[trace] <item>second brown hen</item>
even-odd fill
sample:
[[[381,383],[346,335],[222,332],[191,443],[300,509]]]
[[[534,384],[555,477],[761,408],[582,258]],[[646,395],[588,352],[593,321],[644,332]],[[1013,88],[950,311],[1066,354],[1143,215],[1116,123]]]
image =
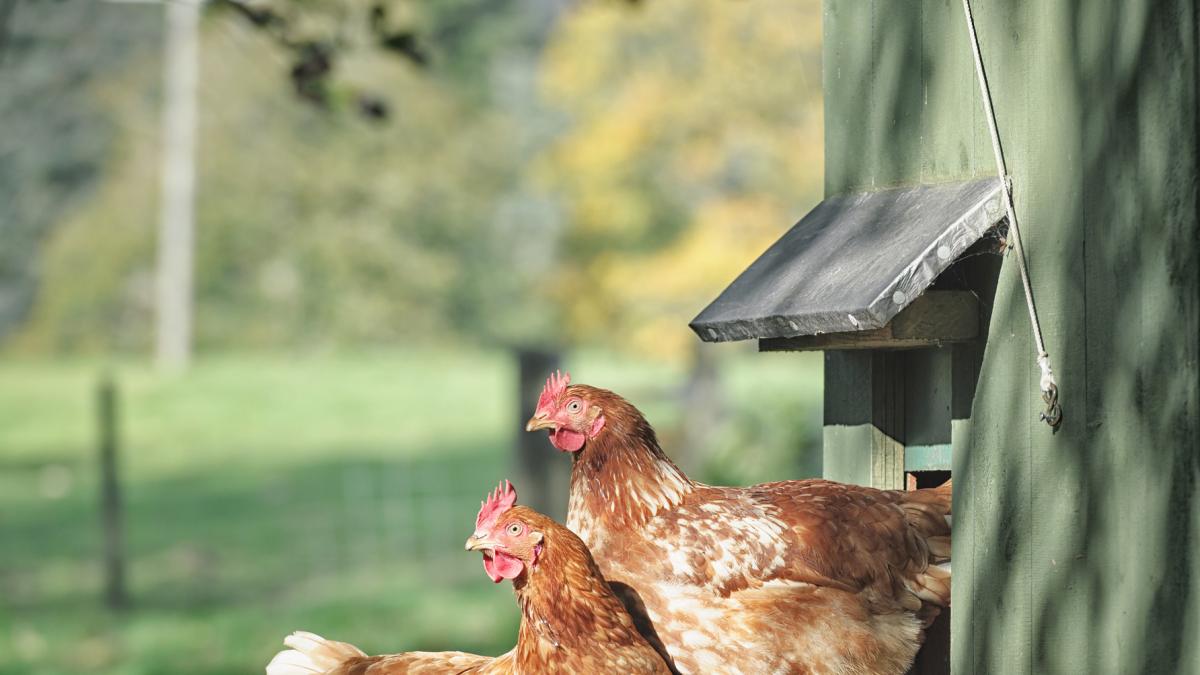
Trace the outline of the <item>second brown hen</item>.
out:
[[[593,673],[627,673],[631,675],[664,675],[669,672],[663,657],[637,631],[629,614],[607,585],[584,543],[570,530],[536,511],[515,504],[516,492],[507,483],[482,503],[473,535],[467,540],[466,549],[483,553],[485,571],[495,584],[510,579],[522,615],[516,647],[498,658],[458,652],[413,652],[370,657],[351,644],[327,640],[311,633],[295,632],[284,641],[291,649],[278,653],[267,667],[267,675],[514,675]]]

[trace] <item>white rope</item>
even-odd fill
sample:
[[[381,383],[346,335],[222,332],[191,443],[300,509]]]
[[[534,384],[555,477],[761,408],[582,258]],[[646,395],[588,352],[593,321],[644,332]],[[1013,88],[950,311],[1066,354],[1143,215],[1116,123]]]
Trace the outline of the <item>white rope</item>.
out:
[[[1058,398],[1058,387],[1045,346],[1035,305],[1023,246],[1011,192],[1011,187],[999,138],[995,114],[985,73],[976,29],[969,0],[962,0],[966,21],[970,36],[976,71],[986,116],[1009,224],[1035,341],[1036,358],[1041,374],[1039,384],[1046,407],[1040,418],[1056,429],[1061,422],[1062,413]]]

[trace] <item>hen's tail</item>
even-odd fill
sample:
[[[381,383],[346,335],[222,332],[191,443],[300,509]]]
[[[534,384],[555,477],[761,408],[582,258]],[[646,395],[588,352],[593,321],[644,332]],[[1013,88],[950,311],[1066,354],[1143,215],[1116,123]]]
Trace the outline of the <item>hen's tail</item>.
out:
[[[301,631],[297,631],[286,637],[283,643],[291,649],[279,652],[266,667],[266,675],[322,675],[333,671],[348,661],[367,657],[364,653],[356,647],[347,643],[328,640],[316,634]]]

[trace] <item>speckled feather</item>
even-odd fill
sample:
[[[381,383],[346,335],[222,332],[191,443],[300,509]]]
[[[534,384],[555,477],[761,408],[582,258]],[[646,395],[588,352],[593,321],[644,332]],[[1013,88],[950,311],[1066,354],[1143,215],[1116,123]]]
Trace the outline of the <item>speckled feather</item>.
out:
[[[561,393],[563,400],[578,396],[602,410],[608,424],[575,455],[568,525],[586,541],[606,578],[618,589],[653,640],[660,640],[680,673],[904,673],[923,639],[923,629],[950,600],[949,564],[950,536],[950,486],[914,492],[884,491],[820,480],[783,481],[744,488],[713,487],[691,481],[662,453],[652,428],[636,408],[610,391],[574,384]]]

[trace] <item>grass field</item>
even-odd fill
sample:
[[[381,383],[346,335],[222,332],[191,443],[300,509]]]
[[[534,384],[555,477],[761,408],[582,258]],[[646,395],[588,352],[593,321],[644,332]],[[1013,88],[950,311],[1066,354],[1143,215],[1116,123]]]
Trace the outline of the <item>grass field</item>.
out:
[[[476,556],[461,551],[483,493],[510,472],[510,447],[521,413],[514,399],[514,366],[504,353],[417,350],[299,357],[235,355],[203,358],[186,376],[161,376],[139,363],[0,361],[0,674],[259,673],[286,633],[299,627],[354,642],[368,651],[454,648],[495,654],[512,646],[517,618],[509,587],[488,583]],[[798,460],[798,435],[810,439],[820,407],[820,358],[738,353],[723,371],[722,386],[735,411],[714,451],[715,467],[737,464],[739,479],[777,478]],[[118,382],[131,609],[115,614],[102,608],[95,466],[95,389],[103,371]],[[665,434],[682,419],[676,394],[684,376],[678,368],[582,353],[568,361],[577,379],[615,388],[636,402]],[[566,461],[547,447],[547,461]]]

